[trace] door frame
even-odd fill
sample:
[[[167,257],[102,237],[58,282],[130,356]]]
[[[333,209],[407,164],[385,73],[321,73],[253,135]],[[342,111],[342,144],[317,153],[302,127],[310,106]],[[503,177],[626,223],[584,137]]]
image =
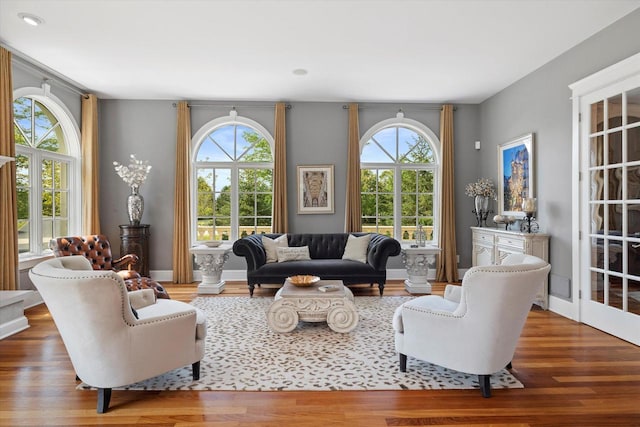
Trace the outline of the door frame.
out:
[[[583,252],[588,244],[589,227],[586,219],[583,223],[582,216],[583,204],[588,203],[588,171],[583,171],[582,166],[586,164],[585,158],[588,154],[588,148],[582,144],[588,124],[588,111],[582,111],[582,104],[585,98],[589,98],[598,92],[614,88],[633,78],[640,78],[640,52],[628,58],[574,83],[568,86],[572,91],[572,131],[573,135],[572,158],[572,275],[572,295],[570,304],[563,307],[568,318],[585,323],[588,307],[582,302],[581,293],[584,281],[591,281],[589,270],[589,265],[584,266],[584,260],[589,258]],[[615,324],[604,321],[597,325],[591,325],[614,335]],[[628,340],[640,346],[640,337],[633,336],[619,337]],[[585,301],[591,297],[585,294]]]

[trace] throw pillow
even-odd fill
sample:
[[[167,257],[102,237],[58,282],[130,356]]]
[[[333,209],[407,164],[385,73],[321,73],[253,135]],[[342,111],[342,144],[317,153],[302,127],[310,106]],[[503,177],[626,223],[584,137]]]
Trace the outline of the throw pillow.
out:
[[[264,247],[266,255],[266,263],[278,262],[278,258],[277,247],[288,247],[287,235],[284,234],[275,239],[272,239],[262,235],[262,243]]]
[[[357,261],[364,263],[368,262],[367,261],[367,249],[371,238],[370,234],[357,237],[349,234],[348,238],[342,259],[345,259]]]
[[[287,248],[279,247],[277,248],[278,262],[282,262],[300,260],[310,260],[309,250],[309,246],[303,246],[301,247],[285,247]]]

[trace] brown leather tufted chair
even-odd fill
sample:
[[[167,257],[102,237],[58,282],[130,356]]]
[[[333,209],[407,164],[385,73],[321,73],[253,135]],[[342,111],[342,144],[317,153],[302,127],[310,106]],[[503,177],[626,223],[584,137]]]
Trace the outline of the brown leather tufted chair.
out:
[[[131,265],[136,263],[138,259],[137,255],[133,254],[129,254],[117,259],[113,259],[111,251],[111,246],[105,235],[91,235],[87,236],[75,236],[61,237],[51,240],[49,245],[55,256],[60,257],[74,255],[82,255],[90,261],[94,270],[112,270],[122,277],[125,282],[128,291],[149,288],[154,290],[157,298],[171,299],[168,294],[161,284],[147,277],[141,277],[139,273],[131,269]]]

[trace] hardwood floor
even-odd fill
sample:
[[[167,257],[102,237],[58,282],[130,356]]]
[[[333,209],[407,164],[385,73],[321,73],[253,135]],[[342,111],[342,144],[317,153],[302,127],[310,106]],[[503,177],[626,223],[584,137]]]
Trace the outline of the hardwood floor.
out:
[[[0,426],[34,425],[129,425],[144,424],[152,426],[365,426],[467,425],[563,426],[640,426],[640,348],[587,326],[576,323],[550,312],[532,309],[513,361],[513,374],[525,385],[524,389],[493,390],[493,398],[483,399],[478,390],[334,392],[267,392],[113,391],[110,411],[101,415],[96,414],[96,391],[76,391],[73,370],[56,328],[45,306],[41,305],[26,311],[31,328],[0,341]],[[196,296],[196,285],[166,285],[172,298],[188,302]],[[249,295],[245,283],[228,283],[224,293],[217,297]],[[401,282],[387,284],[385,295],[406,295]],[[377,295],[377,288],[355,288],[355,295]],[[257,288],[254,297],[272,296],[276,290]],[[441,294],[444,286],[436,283],[434,293]]]

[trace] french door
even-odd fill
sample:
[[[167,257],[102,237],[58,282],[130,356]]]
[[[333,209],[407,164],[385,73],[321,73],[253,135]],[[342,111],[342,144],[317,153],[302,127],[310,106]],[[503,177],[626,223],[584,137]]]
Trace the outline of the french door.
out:
[[[580,321],[640,346],[640,57],[638,57],[635,71],[626,66],[622,77],[615,78],[608,84],[593,84],[597,88],[579,96],[578,106],[579,152],[579,212],[580,230],[578,243],[579,247],[579,315]]]

